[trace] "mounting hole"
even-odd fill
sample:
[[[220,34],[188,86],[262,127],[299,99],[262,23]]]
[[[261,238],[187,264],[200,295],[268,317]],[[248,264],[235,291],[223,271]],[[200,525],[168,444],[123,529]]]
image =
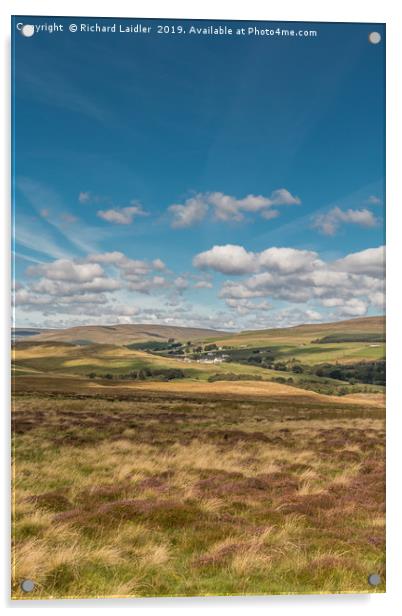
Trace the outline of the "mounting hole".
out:
[[[368,38],[370,43],[375,44],[373,45],[380,43],[381,41],[381,35],[379,32],[375,32],[375,31],[370,33]]]
[[[22,26],[21,31],[22,35],[26,37],[32,37],[34,34],[35,33],[34,26],[30,24],[26,24]]]
[[[381,576],[378,574],[372,573],[374,574],[370,574],[368,578],[368,583],[372,586],[376,586],[380,584],[381,582]]]
[[[27,580],[23,580],[20,585],[23,592],[31,592],[34,590],[35,584],[32,580],[26,579]]]

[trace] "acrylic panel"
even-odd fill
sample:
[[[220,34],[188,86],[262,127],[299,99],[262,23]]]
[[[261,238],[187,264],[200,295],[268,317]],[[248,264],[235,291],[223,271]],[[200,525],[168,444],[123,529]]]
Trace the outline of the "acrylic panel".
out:
[[[14,599],[300,594],[385,592],[385,316],[384,312],[385,120],[385,24],[362,23],[275,22],[16,16],[12,17],[12,176],[13,218],[12,447],[13,462],[12,595]]]

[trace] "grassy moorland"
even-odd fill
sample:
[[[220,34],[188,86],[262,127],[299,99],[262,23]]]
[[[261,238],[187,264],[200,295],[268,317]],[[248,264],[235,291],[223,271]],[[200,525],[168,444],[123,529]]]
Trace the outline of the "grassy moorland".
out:
[[[257,594],[343,592],[381,592],[385,591],[384,482],[385,413],[381,386],[344,381],[315,375],[304,361],[300,366],[309,373],[293,373],[294,359],[281,370],[243,363],[242,355],[233,355],[238,361],[213,365],[182,360],[124,346],[27,340],[14,347],[13,424],[14,503],[13,508],[13,598]],[[325,328],[309,332],[310,342],[294,340],[294,347],[357,344],[371,350],[369,333]],[[359,375],[348,362],[334,365],[342,378]],[[24,578],[35,580],[35,590],[27,596],[19,588]],[[381,573],[383,583],[374,589],[367,582],[369,573]],[[311,391],[310,379],[318,379],[317,391]],[[331,374],[331,365],[323,364],[322,371]],[[318,392],[330,386],[330,396]]]
[[[14,401],[15,520],[14,525],[14,597],[23,597],[18,585],[26,576],[36,581],[34,597],[99,596],[130,596],[313,592],[370,592],[366,578],[372,571],[384,574],[384,412],[381,407],[325,402],[325,395],[310,399],[284,396],[274,399],[228,395],[186,395],[111,387],[96,395],[82,383],[79,392],[62,393],[63,385],[51,393],[32,391],[34,379],[21,380]]]

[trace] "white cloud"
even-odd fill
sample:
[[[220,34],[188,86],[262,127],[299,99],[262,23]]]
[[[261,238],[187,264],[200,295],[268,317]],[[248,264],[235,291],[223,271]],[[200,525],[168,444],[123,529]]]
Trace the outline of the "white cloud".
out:
[[[213,286],[212,282],[205,280],[201,280],[192,285],[195,287],[193,288],[204,289],[208,289],[213,288]]]
[[[226,274],[243,274],[255,271],[256,267],[256,263],[255,254],[249,252],[242,246],[228,244],[223,246],[215,246],[210,250],[200,253],[193,258],[193,265],[200,269],[211,269]]]
[[[313,270],[323,264],[316,252],[283,247],[284,248],[273,247],[265,250],[259,253],[249,252],[241,245],[230,245],[215,246],[211,249],[195,256],[192,264],[200,269],[210,269],[225,274],[239,275],[249,273],[266,270],[283,273],[295,273],[299,271]]]
[[[176,204],[169,206],[168,211],[173,215],[172,226],[174,228],[184,228],[189,227],[203,220],[207,214],[208,208],[208,204],[203,201],[202,195],[192,198],[186,200],[184,205]]]
[[[136,291],[140,293],[148,294],[152,291],[163,288],[168,288],[169,284],[168,280],[162,276],[154,276],[147,278],[142,278],[138,277],[137,279],[133,278],[129,278],[129,281],[127,287],[129,290]]]
[[[50,263],[32,266],[28,267],[27,272],[29,276],[42,275],[49,279],[53,280],[73,282],[85,282],[93,280],[96,277],[102,276],[104,272],[101,266],[97,263],[78,263],[68,259],[58,259]]]
[[[342,223],[349,224],[356,224],[362,227],[374,227],[378,222],[373,213],[366,208],[354,210],[353,209],[343,210],[338,207],[335,207],[325,214],[320,214],[315,217],[313,223],[313,227],[318,229],[322,233],[326,235],[335,235]]]
[[[49,295],[60,297],[77,294],[94,293],[111,292],[121,288],[121,283],[117,280],[105,277],[96,277],[91,280],[86,282],[64,282],[57,280],[50,280],[46,278],[43,278],[31,285],[31,290],[37,293],[45,293]]]
[[[118,270],[123,281],[127,283],[127,288],[134,291],[148,294],[153,290],[160,288],[164,288],[169,286],[168,280],[159,275],[162,271],[166,275],[170,273],[167,268],[164,262],[159,258],[150,261],[138,259],[132,259],[118,251],[90,254],[87,259],[90,262],[112,266]],[[151,275],[157,271],[158,275]]]
[[[365,274],[377,278],[383,278],[385,273],[385,246],[381,246],[376,248],[370,248],[356,253],[352,253],[341,259],[335,261],[334,266],[337,269],[345,272],[349,272],[357,274]]]
[[[145,211],[143,210],[141,205],[132,205],[127,207],[121,208],[114,208],[107,210],[100,210],[97,212],[97,216],[108,222],[116,224],[125,225],[131,224],[135,217],[147,215]]]
[[[322,261],[318,258],[318,254],[313,251],[303,250],[283,247],[281,248],[273,247],[259,253],[257,258],[260,269],[276,271],[283,273],[291,273],[300,271],[311,270],[321,265]]]
[[[342,317],[355,317],[364,316],[367,312],[369,302],[356,298],[352,298],[345,301],[339,308],[337,312],[337,316]]]
[[[105,196],[93,193],[92,191],[81,191],[78,196],[78,201],[82,204],[98,204],[102,203],[111,202],[111,199]]]
[[[230,221],[239,222],[244,220],[244,213],[258,213],[266,219],[276,218],[279,214],[278,210],[271,209],[269,208],[285,205],[299,205],[301,202],[299,198],[292,195],[287,189],[282,188],[272,192],[270,197],[250,194],[243,198],[239,199],[221,192],[212,192],[200,193],[193,197],[186,200],[184,204],[174,204],[168,207],[168,211],[173,215],[172,228],[182,228],[191,226],[202,221],[210,211],[212,218],[217,221]]]
[[[157,258],[156,260],[155,258],[152,262],[153,267],[157,270],[163,271],[166,270],[166,266],[164,262],[161,259]]]
[[[88,256],[87,260],[91,262],[99,263],[112,264],[117,264],[121,262],[126,258],[124,254],[118,251],[111,251],[113,252],[98,253],[92,254]]]
[[[259,252],[248,251],[244,246],[228,244],[212,248],[195,256],[193,263],[198,269],[218,272],[228,277],[222,283],[219,296],[227,305],[224,311],[217,310],[215,304],[208,307],[190,307],[184,298],[186,289],[213,288],[213,273],[199,272],[172,273],[160,258],[147,260],[132,259],[119,251],[92,253],[82,259],[59,258],[47,263],[38,263],[27,268],[29,278],[25,284],[15,286],[17,314],[35,315],[37,325],[42,325],[49,316],[58,315],[60,325],[64,322],[69,325],[75,322],[111,323],[116,322],[149,322],[229,329],[253,329],[340,318],[349,318],[366,315],[370,308],[381,310],[384,304],[384,247],[372,248],[347,255],[341,259],[324,261],[316,251],[284,247],[269,247]],[[134,294],[143,294],[140,306],[129,303]],[[278,309],[276,302],[288,302],[289,306]],[[162,300],[155,301],[156,296],[162,296]]]
[[[248,306],[247,301],[257,298],[264,298],[297,303],[308,303],[313,302],[326,308],[334,308],[339,316],[361,316],[366,313],[370,305],[376,308],[383,306],[384,282],[384,247],[369,249],[356,253],[352,253],[341,259],[327,262],[322,261],[316,252],[289,248],[270,248],[260,253],[247,252],[244,247],[236,246],[236,252],[241,258],[237,263],[225,246],[216,246],[211,250],[196,256],[193,263],[197,266],[210,268],[222,273],[240,275],[253,274],[238,281],[226,280],[221,287],[220,296],[230,306]]]
[[[272,305],[268,302],[264,301],[260,302],[253,302],[247,299],[230,299],[230,298],[226,300],[227,306],[237,311],[239,314],[244,315],[254,314],[260,311],[265,312],[271,309]]]
[[[189,287],[189,283],[186,277],[182,276],[179,276],[174,279],[173,283],[177,290],[181,292]]]
[[[89,203],[91,200],[91,193],[88,191],[83,191],[79,193],[78,197],[78,201],[83,204]]]
[[[378,197],[374,195],[370,195],[366,201],[367,204],[372,205],[377,205],[381,204],[381,199]]]

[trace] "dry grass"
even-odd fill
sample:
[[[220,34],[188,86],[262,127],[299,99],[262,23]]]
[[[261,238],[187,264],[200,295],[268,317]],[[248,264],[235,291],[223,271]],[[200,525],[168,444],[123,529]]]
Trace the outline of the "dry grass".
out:
[[[24,598],[18,583],[27,576],[38,584],[31,597],[100,596],[142,596],[308,592],[373,592],[367,584],[367,575],[375,570],[384,576],[384,411],[368,407],[315,404],[292,400],[274,401],[231,397],[150,394],[146,392],[96,398],[86,395],[25,395],[17,395],[14,407],[15,465],[14,556],[13,597]]]

